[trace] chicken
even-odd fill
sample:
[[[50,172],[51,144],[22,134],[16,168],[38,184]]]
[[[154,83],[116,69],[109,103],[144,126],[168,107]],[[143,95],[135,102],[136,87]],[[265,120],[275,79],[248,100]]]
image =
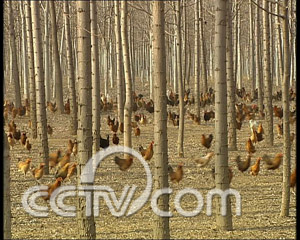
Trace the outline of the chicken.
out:
[[[107,139],[103,139],[100,134],[100,147],[104,149],[109,147],[109,135],[107,135]]]
[[[55,178],[59,178],[60,176],[63,180],[67,177],[68,171],[68,169],[70,164],[68,161],[67,163],[63,165],[60,169],[57,170],[55,174]]]
[[[76,139],[75,139],[73,144],[72,151],[71,151],[74,156],[76,156],[78,152],[78,144]]]
[[[136,122],[140,122],[139,121],[141,117],[141,113],[140,115],[135,115],[134,118]]]
[[[279,137],[280,139],[283,134],[283,124],[276,124],[276,128],[278,137]]]
[[[53,134],[53,130],[51,126],[48,124],[47,127],[47,133],[51,136]]]
[[[70,139],[68,140],[67,151],[72,152],[74,144],[72,140]]]
[[[24,116],[26,113],[26,107],[24,106],[20,106],[18,109],[18,115],[20,116]]]
[[[57,150],[57,152],[51,153],[49,155],[48,161],[49,159],[49,165],[50,169],[51,169],[56,166],[56,165],[58,162],[58,160],[61,156],[61,150]]]
[[[246,171],[249,167],[251,162],[251,156],[253,155],[249,154],[248,154],[245,161],[242,161],[239,155],[237,156],[235,160],[237,164],[238,169],[242,172]]]
[[[25,148],[29,151],[31,150],[32,146],[33,145],[29,143],[29,139],[27,139],[25,144]]]
[[[145,149],[141,146],[140,145],[139,150],[142,156],[144,156],[146,151],[146,149]]]
[[[116,124],[112,124],[112,121],[109,126],[111,131],[115,133],[118,131],[119,126],[119,122],[117,121],[116,120]]]
[[[16,130],[16,128],[14,128],[12,134],[14,139],[18,141],[19,141],[21,137],[21,133],[20,130]]]
[[[140,123],[145,125],[146,123],[147,125],[147,119],[145,115],[143,114],[142,113],[140,120],[139,121]]]
[[[253,144],[256,144],[258,142],[257,131],[255,130],[254,129],[250,137],[250,138]]]
[[[46,201],[49,200],[53,192],[59,187],[60,187],[63,180],[64,179],[60,177],[58,178],[57,178],[53,184],[49,185],[48,186],[48,191],[47,189],[48,195],[46,196],[41,197]]]
[[[290,177],[290,189],[291,187],[294,191],[294,188],[296,184],[296,166],[295,168],[291,174]]]
[[[70,102],[68,98],[67,101],[64,106],[64,110],[66,114],[70,114]]]
[[[252,175],[257,176],[259,172],[260,168],[260,161],[263,159],[260,157],[258,157],[255,164],[251,166],[250,173]]]
[[[76,174],[77,172],[77,163],[73,163],[72,165],[69,165],[67,176],[66,178],[70,180],[70,178],[71,176]]]
[[[241,130],[242,122],[241,122],[237,120],[236,121],[236,128],[239,130]]]
[[[255,147],[252,142],[250,138],[249,138],[246,144],[246,149],[249,154],[251,153],[255,153],[256,152]]]
[[[143,157],[144,157],[144,159],[148,161],[151,160],[152,156],[153,158],[153,147],[154,141],[152,141],[149,146],[145,151],[145,153]]]
[[[52,102],[47,102],[47,107],[51,112],[55,113],[57,110],[56,104],[54,101],[54,105]]]
[[[57,169],[58,169],[62,168],[65,164],[70,162],[71,153],[70,152],[66,152],[66,153],[63,157],[58,159]]]
[[[259,134],[261,134],[259,133],[264,134],[264,130],[262,126],[262,123],[259,123],[257,130],[257,133]]]
[[[257,142],[259,142],[263,140],[264,140],[262,131],[261,133],[256,132],[257,140]]]
[[[26,134],[26,132],[23,132],[21,135],[21,136],[20,140],[22,145],[25,146],[27,137]]]
[[[278,168],[279,168],[279,167],[281,163],[283,158],[283,154],[281,153],[279,153],[275,155],[274,159],[270,159],[270,157],[266,154],[261,158],[265,161],[266,167],[269,170],[274,170]]]
[[[211,152],[206,155],[206,156],[198,158],[199,159],[195,159],[195,161],[199,167],[203,167],[206,166],[214,155],[214,154],[215,153]]]
[[[168,171],[170,179],[172,182],[176,182],[178,183],[182,180],[183,176],[183,163],[179,163],[175,172],[172,167],[169,164],[168,167]]]
[[[119,143],[119,138],[115,132],[113,135],[113,136],[112,140],[113,144],[118,145]]]
[[[279,108],[275,105],[273,108],[275,116],[279,118],[280,119],[282,119],[283,115],[283,109],[279,107]]]
[[[205,138],[207,137],[203,134],[202,133],[201,140],[201,144],[208,149],[212,146],[211,145],[213,139],[213,135],[211,134],[210,133],[209,137]]]
[[[172,119],[173,125],[175,126],[179,126],[179,117],[174,118],[176,119]]]
[[[9,122],[8,125],[8,130],[9,132],[13,132],[14,130],[15,128],[16,130],[16,125],[14,121],[15,120],[13,120]]]
[[[134,129],[134,132],[135,136],[140,136],[140,128],[138,127]]]
[[[15,118],[16,118],[18,111],[18,109],[14,107],[12,109],[12,117]]]
[[[114,125],[115,119],[116,118],[111,119],[110,115],[108,115],[107,120],[107,125],[110,126],[111,124]]]
[[[205,109],[204,114],[204,118],[205,122],[207,122],[211,119],[211,115],[209,111],[208,113]]]
[[[252,119],[250,121],[249,119],[249,124],[251,131],[251,132],[256,131],[258,126],[256,121]]]
[[[28,158],[24,161],[22,161],[18,162],[18,167],[20,171],[24,173],[24,177],[25,177],[28,170],[29,170],[30,164],[32,162],[32,158]]]
[[[128,157],[124,159],[122,158],[120,158],[117,156],[114,157],[114,162],[118,165],[120,170],[123,171],[127,170],[132,164],[133,163],[133,159],[132,157]]]
[[[8,142],[10,146],[10,149],[12,149],[15,144],[15,141],[11,133],[9,133],[7,137],[8,137]]]
[[[32,170],[32,174],[35,180],[39,183],[38,180],[42,178],[44,173],[44,171],[45,163],[40,163],[40,166],[39,167]]]

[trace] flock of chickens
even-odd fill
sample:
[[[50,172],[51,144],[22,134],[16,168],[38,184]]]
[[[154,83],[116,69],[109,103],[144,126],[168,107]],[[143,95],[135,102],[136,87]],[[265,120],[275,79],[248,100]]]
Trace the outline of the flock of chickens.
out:
[[[264,113],[258,110],[257,105],[253,104],[248,105],[245,103],[255,100],[249,94],[242,90],[237,92],[237,96],[241,98],[242,102],[236,104],[236,126],[239,131],[244,121],[249,121],[251,134],[246,143],[245,148],[248,153],[244,161],[239,154],[235,160],[238,170],[242,172],[249,170],[251,175],[256,176],[259,174],[261,160],[265,163],[266,169],[271,170],[277,169],[281,164],[284,155],[280,152],[272,156],[265,154],[257,158],[254,164],[251,166],[251,160],[259,143],[264,140],[264,130],[262,124],[254,119],[264,119]],[[49,154],[49,164],[50,172],[54,172],[55,181],[48,185],[48,195],[43,197],[44,200],[49,200],[53,191],[61,185],[63,181],[70,180],[71,176],[76,175],[77,162],[71,162],[71,156],[77,156],[77,140],[69,140],[67,144],[67,148],[64,154],[61,149]],[[18,130],[14,120],[18,115],[21,117],[30,113],[30,107],[29,102],[25,99],[25,105],[15,109],[13,102],[5,101],[4,106],[4,119],[8,122],[8,116],[10,112],[12,119],[7,124],[8,129],[7,136],[11,150],[18,141],[30,152],[32,146],[25,132]],[[32,158],[28,158],[23,161],[19,160],[17,167],[26,177],[27,172],[30,171],[34,180],[39,184],[44,174],[45,163],[40,163],[38,167],[31,166]],[[206,123],[216,118],[213,109],[208,110],[214,103],[214,92],[211,87],[208,92],[201,95],[200,99],[201,107],[205,108],[203,118]],[[124,132],[124,124],[108,115],[107,120],[107,124],[112,133],[112,143],[118,145],[120,140],[117,134],[118,130],[121,134]],[[146,103],[141,94],[137,95],[134,92],[133,99],[133,111],[135,112],[139,109],[144,109],[150,114],[154,112],[154,104],[152,100]],[[131,125],[134,132],[134,136],[139,137],[141,133],[141,125],[146,125],[149,121],[144,113],[133,114],[133,120]],[[171,165],[168,165],[168,171],[171,182],[179,183],[183,179],[184,173],[184,164],[180,162],[175,171]],[[114,162],[122,172],[129,169],[134,161],[133,157],[129,157],[121,158],[115,155]],[[152,140],[146,148],[139,146],[139,151],[146,161],[150,161],[153,156],[153,147],[154,143]],[[214,155],[214,152],[209,152],[204,156],[193,159],[198,167],[205,167],[210,162]],[[276,127],[279,137],[283,136],[282,125],[283,112],[281,107],[274,106],[274,115],[280,119],[281,123],[277,124]],[[213,134],[206,135],[202,134],[200,141],[202,146],[208,151],[212,147]],[[168,105],[173,106],[177,106],[179,102],[178,95],[168,90],[167,98]],[[114,107],[113,101],[109,101],[102,96],[101,101],[102,111],[111,111]],[[179,126],[179,115],[168,110],[168,119],[175,126]],[[105,139],[100,136],[100,148],[104,149],[110,146],[109,134]],[[185,91],[184,101],[186,105],[191,105],[195,103],[194,97],[189,98],[190,90]],[[187,116],[196,124],[200,125],[200,119],[194,114],[187,110]],[[294,189],[296,182],[296,168],[291,172],[290,187]],[[47,102],[47,109],[55,114],[57,108],[55,103]],[[296,120],[296,110],[290,112],[290,124],[294,124]],[[70,104],[68,99],[64,107],[65,113],[70,115]],[[229,166],[228,171],[230,184],[233,177],[233,171]],[[290,95],[291,101],[295,100],[295,93],[290,89]],[[53,132],[52,126],[48,125],[47,132],[51,136]],[[214,166],[211,170],[213,179],[216,176]],[[293,132],[291,135],[291,145],[296,135]],[[281,93],[277,92],[274,98],[280,98]],[[31,127],[30,119],[27,126]]]

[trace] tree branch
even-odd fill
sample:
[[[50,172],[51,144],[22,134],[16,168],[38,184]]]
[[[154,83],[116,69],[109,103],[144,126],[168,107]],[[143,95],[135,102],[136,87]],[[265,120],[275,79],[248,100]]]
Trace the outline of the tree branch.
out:
[[[286,18],[282,15],[279,15],[272,12],[268,11],[262,7],[257,4],[254,0],[251,0],[252,3],[262,10],[274,16],[276,16],[283,19]]]

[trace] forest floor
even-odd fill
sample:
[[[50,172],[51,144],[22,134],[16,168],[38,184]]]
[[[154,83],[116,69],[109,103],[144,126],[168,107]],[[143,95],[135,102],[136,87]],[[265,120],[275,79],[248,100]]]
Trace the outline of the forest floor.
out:
[[[235,200],[232,201],[233,223],[233,231],[221,231],[216,228],[216,215],[206,216],[206,193],[215,187],[210,168],[214,165],[214,159],[204,168],[197,168],[194,159],[204,155],[208,152],[200,143],[201,134],[214,133],[214,121],[205,123],[202,116],[201,125],[196,125],[186,117],[184,131],[184,158],[177,156],[177,138],[178,128],[168,121],[168,151],[169,163],[175,168],[179,162],[184,162],[184,178],[179,184],[169,183],[174,192],[170,195],[170,208],[173,214],[170,220],[170,238],[179,239],[278,239],[283,238],[296,239],[296,196],[291,193],[290,204],[290,216],[285,218],[280,217],[280,213],[282,189],[282,165],[275,171],[266,170],[263,163],[257,177],[250,175],[248,171],[241,173],[237,168],[234,158],[239,154],[244,160],[246,156],[245,144],[250,134],[249,122],[244,122],[241,131],[237,130],[238,151],[229,151],[229,164],[233,171],[232,188],[240,192],[242,200],[242,216],[235,216]],[[75,239],[78,231],[76,219],[58,216],[51,209],[48,217],[40,218],[29,215],[22,207],[22,198],[24,191],[37,184],[29,172],[25,178],[17,168],[18,157],[24,160],[29,157],[33,158],[33,163],[36,167],[41,160],[39,156],[39,140],[31,138],[31,134],[27,124],[30,116],[16,117],[15,121],[19,130],[26,131],[32,145],[32,149],[30,153],[18,142],[10,152],[11,168],[11,198],[12,220],[12,239]],[[96,224],[97,238],[112,239],[153,238],[154,215],[149,202],[135,214],[129,217],[113,217],[101,199],[99,216],[95,217]],[[141,164],[136,160],[128,171],[121,172],[115,164],[111,156],[103,161],[97,171],[95,183],[104,183],[114,189],[119,197],[125,184],[134,184],[138,186],[136,197],[144,188],[146,181],[146,175]],[[66,149],[68,140],[77,138],[69,134],[70,115],[54,113],[47,111],[47,121],[53,128],[53,135],[48,137],[50,153],[60,149]],[[174,207],[174,197],[182,188],[194,188],[201,192],[204,199],[204,205],[200,214],[190,218],[181,216]],[[251,166],[258,157],[266,153],[273,155],[283,151],[283,138],[278,138],[274,127],[274,147],[268,147],[264,140],[256,145],[257,150],[251,161]],[[140,145],[146,148],[153,139],[153,124],[149,123],[140,127],[142,136],[138,137],[132,136],[133,148],[137,150]],[[106,115],[117,116],[114,111],[101,113],[101,134],[103,138],[108,134],[112,135],[106,123]],[[185,195],[181,202],[184,210],[193,210],[196,206],[195,196]],[[149,100],[148,86],[137,86],[136,92],[144,95],[146,100]],[[8,84],[5,98],[14,102],[13,84]],[[55,180],[53,173],[42,178],[42,183],[46,185]],[[294,169],[296,160],[295,140],[292,146],[292,169]],[[153,115],[143,110],[138,112],[145,113],[149,121],[153,122]],[[45,203],[42,199],[38,199],[37,204],[50,207],[49,202]],[[72,203],[76,207],[75,198],[67,198],[65,204]],[[76,184],[76,180],[73,176],[70,182],[64,182],[63,185]],[[154,163],[153,158],[150,162],[151,173],[154,174]],[[123,144],[123,136],[118,132],[120,139],[120,144]],[[210,150],[214,151],[215,141],[214,139]],[[112,94],[115,100],[115,89],[111,88]],[[291,128],[291,132],[295,132],[295,123]],[[274,125],[279,121],[274,117]],[[175,106],[170,109],[178,112]],[[186,106],[192,111],[193,106]],[[66,100],[67,89],[64,92]],[[7,133],[7,123],[4,128]],[[281,105],[280,101],[274,104]],[[71,161],[75,161],[73,156]]]

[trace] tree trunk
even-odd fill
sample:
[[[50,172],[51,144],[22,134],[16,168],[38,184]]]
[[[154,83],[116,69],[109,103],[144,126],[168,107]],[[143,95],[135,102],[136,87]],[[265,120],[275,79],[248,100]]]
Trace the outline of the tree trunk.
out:
[[[169,186],[168,181],[168,160],[167,127],[167,108],[166,85],[166,63],[165,40],[165,33],[164,26],[165,22],[164,17],[164,1],[153,1],[153,69],[154,91],[154,104],[155,108],[154,115],[154,154],[155,166],[154,189],[156,190],[170,187]],[[154,231],[153,236],[154,239],[170,239],[169,218],[155,215],[153,230]],[[169,194],[163,194],[158,200],[157,204],[159,209],[163,211],[169,211]]]
[[[283,127],[284,147],[283,156],[284,154],[283,161],[283,175],[282,194],[282,198],[281,211],[280,216],[285,217],[289,216],[290,190],[290,168],[291,150],[290,135],[289,112],[289,98],[290,76],[291,71],[290,66],[290,61],[289,36],[289,31],[288,0],[283,0],[284,9],[282,14],[285,18],[282,21],[283,38],[284,56],[283,54],[284,60],[284,77],[282,83],[282,95],[283,117]]]
[[[44,171],[45,174],[49,174],[49,163],[48,159],[49,153],[48,143],[47,126],[47,120],[45,98],[44,71],[43,66],[42,43],[40,28],[40,20],[39,3],[36,1],[30,1],[31,7],[32,22],[33,32],[33,41],[34,59],[35,75],[36,95],[37,117],[37,122],[38,134],[40,146],[40,154],[41,158],[45,164]]]
[[[269,17],[268,13],[269,9],[269,2],[265,1],[263,1],[263,8],[267,11],[263,11],[263,58],[264,66],[263,70],[264,76],[264,93],[266,116],[266,128],[265,135],[266,135],[265,139],[266,143],[270,146],[273,146],[273,118],[272,97],[272,86],[270,72],[270,40],[269,21]]]
[[[257,6],[256,11],[256,20],[257,18],[256,25],[256,68],[256,79],[258,91],[258,107],[261,112],[264,112],[263,103],[263,93],[262,78],[262,74],[261,55],[261,33],[260,24],[261,26],[260,17],[260,10]],[[257,2],[259,5],[259,1],[261,0],[258,0]]]
[[[52,39],[53,53],[55,68],[55,98],[57,107],[57,111],[60,113],[64,113],[63,93],[63,88],[62,77],[60,61],[59,53],[58,49],[57,32],[56,17],[54,1],[50,1],[50,6],[51,26],[51,31]]]
[[[75,74],[73,62],[72,45],[70,27],[69,7],[69,3],[66,1],[64,1],[64,8],[65,16],[64,14],[65,26],[66,47],[67,53],[67,71],[68,81],[70,84],[69,90],[70,92],[70,105],[71,115],[70,128],[70,132],[73,136],[77,134],[78,121],[77,116],[77,104],[76,97],[75,78]]]
[[[128,39],[127,20],[127,1],[121,1],[121,32],[122,48],[124,67],[125,76],[126,92],[126,97],[124,111],[124,146],[130,147],[132,146],[131,129],[132,104],[132,85],[129,54],[130,54],[129,49]]]
[[[256,67],[255,58],[255,51],[254,32],[254,17],[253,19],[254,14],[253,5],[251,1],[252,0],[249,0],[249,20],[250,24],[249,29],[250,40],[249,38],[250,54],[250,59],[251,65],[250,63],[251,69],[251,75],[250,73],[252,84],[251,94],[252,98],[253,98],[255,94],[256,83],[255,72]]]
[[[10,159],[9,152],[10,154],[9,148],[9,144],[7,139],[7,135],[3,132],[4,151],[3,172],[3,188],[4,186],[3,193],[3,209],[4,207],[3,216],[4,223],[3,225],[4,235],[4,239],[11,239],[11,211],[10,182],[11,184],[10,173]]]
[[[182,69],[182,52],[181,48],[182,44],[181,37],[181,15],[182,9],[181,2],[177,1],[175,6],[176,12],[176,35],[177,41],[176,50],[177,59],[176,57],[177,67],[177,78],[179,94],[179,124],[178,141],[178,145],[177,150],[178,154],[180,157],[184,157],[184,149],[183,145],[184,139],[184,90],[183,86]]]
[[[22,26],[22,63],[23,73],[24,91],[24,99],[26,99],[30,100],[29,95],[29,90],[28,71],[28,59],[27,55],[26,30],[25,16],[24,11],[24,7],[22,2],[18,2],[20,3],[21,16],[22,22],[21,20]]]
[[[204,28],[204,15],[203,4],[203,0],[199,0],[200,2],[199,6],[200,8],[200,12],[201,16],[200,21],[200,30],[199,28],[200,36],[200,40],[201,50],[200,48],[201,54],[201,76],[203,83],[203,92],[207,92],[208,90],[207,75],[207,71],[206,54],[205,47]]]
[[[116,58],[117,64],[116,62],[117,76],[117,81],[118,87],[117,91],[118,99],[118,120],[120,124],[125,122],[124,121],[124,106],[123,101],[124,103],[123,87],[122,70],[123,66],[122,61],[122,46],[121,42],[120,25],[120,18],[119,5],[119,1],[114,1],[115,19],[115,27],[116,47]]]
[[[30,110],[31,130],[32,138],[35,139],[37,138],[37,122],[36,101],[36,88],[35,83],[34,62],[34,57],[33,42],[32,27],[31,10],[30,5],[27,1],[23,4],[25,4],[25,12],[26,30],[27,34],[26,35],[27,39],[26,44],[27,42],[27,48],[28,54],[27,52],[28,60],[28,69],[29,69],[28,73],[30,92]]]
[[[78,154],[77,160],[79,164],[77,174],[78,178],[77,187],[83,187],[92,184],[82,184],[80,180],[81,173],[86,163],[92,156],[92,95],[91,72],[91,50],[90,17],[90,1],[76,1],[77,19],[77,27],[78,49],[77,47],[78,61],[79,96],[78,123],[77,135],[78,147]],[[96,229],[94,219],[93,210],[90,217],[86,215],[86,199],[83,197],[78,197],[77,209],[78,239],[96,239]],[[91,192],[91,199],[93,199],[93,191]],[[93,200],[91,202],[93,207]]]
[[[227,117],[227,101],[226,96],[227,92],[226,75],[226,6],[227,0],[216,0],[215,25],[215,82],[215,110],[216,114],[215,125],[215,153],[216,157],[215,162],[215,178],[216,188],[224,191],[229,188],[228,159],[228,148]],[[216,223],[218,228],[224,230],[232,230],[232,219],[230,198],[227,196],[226,207],[226,216],[222,216],[220,212],[221,204],[220,198],[216,199],[218,200],[216,210]]]
[[[232,0],[228,0],[227,5],[227,16],[226,43],[226,67],[228,91],[228,95],[227,99],[228,103],[228,146],[229,150],[234,151],[238,150],[237,149],[236,128],[236,123],[235,96],[235,91],[236,87],[233,70],[233,60],[232,27]]]
[[[49,1],[46,1],[45,4],[46,4],[44,12],[44,20],[45,24],[44,37],[44,66],[45,72],[45,86],[46,102],[50,102],[51,98],[51,94],[50,77],[51,68],[50,67],[50,53],[49,34],[49,17],[48,19],[49,11]]]
[[[100,88],[100,84],[99,77],[100,79],[99,68],[99,62],[98,43],[98,39],[97,34],[98,36],[97,25],[97,6],[95,1],[90,1],[91,13],[91,31],[92,61],[91,65],[92,69],[92,113],[93,116],[92,118],[93,130],[92,128],[93,136],[93,154],[96,154],[99,149],[100,143]]]
[[[201,0],[195,0],[196,5],[195,8],[195,54],[194,59],[195,65],[194,69],[195,79],[195,88],[194,92],[195,96],[195,113],[198,119],[199,118],[200,119],[200,73],[200,24],[199,1]]]
[[[9,13],[9,27],[10,37],[9,37],[11,49],[11,56],[12,66],[10,70],[11,70],[11,75],[14,82],[15,105],[16,108],[19,108],[21,105],[21,97],[20,86],[19,73],[17,61],[17,51],[15,39],[15,34],[14,19],[14,15],[11,1],[8,1]]]

